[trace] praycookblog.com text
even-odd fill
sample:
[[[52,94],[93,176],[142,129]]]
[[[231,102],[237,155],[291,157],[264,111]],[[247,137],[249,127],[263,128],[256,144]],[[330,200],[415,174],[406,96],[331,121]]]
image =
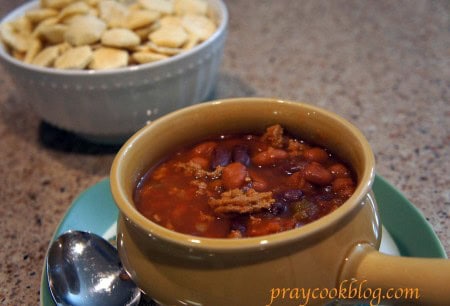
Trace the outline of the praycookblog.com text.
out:
[[[332,288],[271,288],[269,294],[269,303],[265,306],[276,306],[278,301],[286,303],[286,301],[291,301],[292,305],[305,306],[315,300],[329,301],[338,300],[355,300],[366,301],[372,306],[380,305],[381,301],[394,300],[403,300],[406,302],[412,302],[420,299],[420,293],[419,288],[370,288],[367,280],[361,281],[355,279],[351,280],[345,280],[340,283],[338,287]]]

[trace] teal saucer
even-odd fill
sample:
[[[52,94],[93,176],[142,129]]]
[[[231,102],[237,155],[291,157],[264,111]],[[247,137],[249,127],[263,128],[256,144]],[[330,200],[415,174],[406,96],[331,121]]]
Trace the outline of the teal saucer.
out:
[[[446,252],[432,228],[418,209],[413,205],[397,190],[382,177],[376,176],[373,188],[378,205],[383,225],[392,236],[402,256],[446,258]],[[118,215],[118,210],[111,195],[109,179],[104,179],[86,190],[75,199],[57,228],[52,239],[69,230],[80,230],[89,231],[101,235],[108,231],[117,219]],[[41,281],[40,306],[54,306],[48,285],[45,263]]]

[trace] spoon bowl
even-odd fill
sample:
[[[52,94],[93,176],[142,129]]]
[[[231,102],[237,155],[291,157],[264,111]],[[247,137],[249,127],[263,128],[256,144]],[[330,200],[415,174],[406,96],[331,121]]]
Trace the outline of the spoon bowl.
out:
[[[50,291],[54,300],[57,305],[131,305],[138,305],[141,294],[139,290],[123,269],[116,249],[104,239],[96,234],[79,231],[69,231],[58,237],[49,248],[47,259],[47,274]]]

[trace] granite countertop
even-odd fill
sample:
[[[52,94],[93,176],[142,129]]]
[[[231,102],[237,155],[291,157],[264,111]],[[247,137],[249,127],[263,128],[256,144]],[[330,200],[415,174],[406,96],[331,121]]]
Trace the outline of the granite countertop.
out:
[[[250,96],[266,96],[305,101],[334,111],[348,119],[363,131],[373,148],[377,163],[377,173],[385,178],[408,198],[424,214],[450,256],[450,22],[449,17],[450,1],[274,1],[248,0],[244,1],[227,1],[230,15],[229,34],[216,90],[215,97]],[[24,102],[18,99],[14,88],[5,71],[0,67],[0,229],[0,305],[35,305],[39,303],[40,278],[48,243],[60,220],[74,198],[84,190],[108,176],[110,165],[118,148],[88,143],[74,135],[57,129],[41,121]],[[1,17],[24,0],[0,1]]]

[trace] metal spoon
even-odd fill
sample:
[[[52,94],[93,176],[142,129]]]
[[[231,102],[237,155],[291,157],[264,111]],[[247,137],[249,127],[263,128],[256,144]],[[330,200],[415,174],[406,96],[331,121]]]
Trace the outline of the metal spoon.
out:
[[[139,290],[123,269],[116,249],[101,237],[92,233],[77,231],[70,231],[61,235],[52,243],[47,256],[47,277],[52,296],[57,305],[130,305],[138,305],[141,294]]]

